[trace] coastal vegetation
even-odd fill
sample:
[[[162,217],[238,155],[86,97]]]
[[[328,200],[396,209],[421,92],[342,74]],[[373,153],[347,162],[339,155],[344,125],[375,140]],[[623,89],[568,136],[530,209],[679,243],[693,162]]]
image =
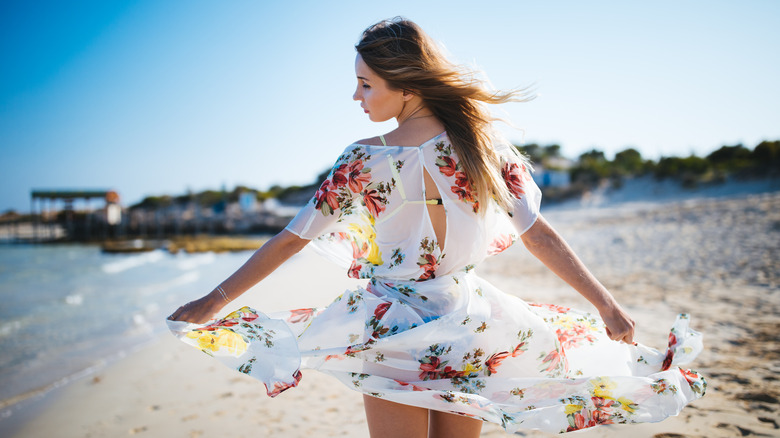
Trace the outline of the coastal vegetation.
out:
[[[608,159],[602,150],[592,149],[583,153],[575,160],[570,160],[562,156],[560,146],[555,144],[545,146],[533,144],[516,147],[522,152],[529,156],[532,162],[548,171],[568,172],[571,183],[565,187],[542,188],[546,197],[558,200],[577,196],[603,183],[608,183],[615,187],[620,187],[627,178],[650,176],[657,180],[672,180],[678,182],[683,188],[690,189],[695,188],[702,184],[715,184],[724,182],[730,178],[741,180],[780,176],[780,141],[762,141],[751,150],[741,144],[723,146],[703,157],[692,154],[685,157],[664,156],[656,161],[644,158],[639,151],[633,148],[627,148],[615,154],[613,159]]]

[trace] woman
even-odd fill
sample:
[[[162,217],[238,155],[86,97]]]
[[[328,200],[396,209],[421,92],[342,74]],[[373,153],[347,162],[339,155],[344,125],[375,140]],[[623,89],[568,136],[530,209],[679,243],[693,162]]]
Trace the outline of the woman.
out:
[[[178,309],[169,319],[201,324],[313,240],[316,249],[347,267],[351,277],[370,279],[365,288],[346,292],[325,309],[301,309],[268,318],[246,307],[204,327],[171,325],[184,339],[242,371],[265,381],[270,396],[296,385],[300,377],[299,367],[319,369],[362,391],[371,437],[477,437],[483,420],[500,423],[509,431],[527,427],[562,432],[603,424],[657,421],[677,413],[685,403],[703,394],[704,381],[697,373],[670,366],[693,358],[701,348],[699,334],[687,328],[687,317],[677,320],[666,354],[633,343],[634,322],[539,213],[540,192],[531,179],[526,161],[511,147],[498,140],[484,105],[524,99],[520,92],[492,93],[468,73],[448,63],[421,29],[410,21],[398,18],[369,26],[358,43],[355,67],[358,84],[353,97],[375,123],[395,118],[399,127],[383,136],[361,140],[347,147],[309,204],[283,230],[258,250],[240,269],[209,294]],[[501,292],[475,274],[474,266],[485,258],[505,249],[520,237],[527,249],[595,306],[601,318],[553,305],[531,305]]]

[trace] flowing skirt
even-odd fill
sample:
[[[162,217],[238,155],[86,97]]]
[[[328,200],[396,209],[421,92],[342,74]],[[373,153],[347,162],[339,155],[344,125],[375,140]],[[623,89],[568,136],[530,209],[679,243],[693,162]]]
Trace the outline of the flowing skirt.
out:
[[[606,335],[603,321],[590,314],[550,304],[531,304],[501,291],[468,269],[421,282],[408,282],[374,277],[366,287],[344,293],[324,309],[309,308],[264,315],[247,306],[204,326],[168,320],[169,327],[176,336],[233,368],[264,382],[270,397],[299,384],[302,369],[315,369],[333,376],[357,391],[398,403],[464,415],[500,424],[510,433],[520,429],[538,429],[555,433],[572,431],[603,424],[655,422],[678,413],[689,402],[704,395],[706,381],[695,371],[677,367],[693,360],[702,348],[701,335],[688,327],[688,315],[679,315],[671,330],[666,351],[612,341]]]

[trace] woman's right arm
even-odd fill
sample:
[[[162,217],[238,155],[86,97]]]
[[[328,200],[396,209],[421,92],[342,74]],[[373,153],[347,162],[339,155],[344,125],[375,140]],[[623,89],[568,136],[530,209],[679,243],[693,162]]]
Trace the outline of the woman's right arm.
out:
[[[276,235],[263,245],[234,273],[219,285],[231,301],[241,295],[274,271],[284,262],[303,248],[310,240],[301,238],[285,229]],[[187,303],[176,310],[169,318],[170,320],[186,321],[200,324],[210,320],[221,309],[228,303],[221,295],[216,289],[200,299]]]

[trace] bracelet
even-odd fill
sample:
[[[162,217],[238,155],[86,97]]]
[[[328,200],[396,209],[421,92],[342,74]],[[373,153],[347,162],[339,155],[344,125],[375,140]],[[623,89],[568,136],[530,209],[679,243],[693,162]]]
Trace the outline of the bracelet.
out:
[[[216,290],[217,290],[226,302],[230,302],[230,300],[221,286],[217,286]]]

